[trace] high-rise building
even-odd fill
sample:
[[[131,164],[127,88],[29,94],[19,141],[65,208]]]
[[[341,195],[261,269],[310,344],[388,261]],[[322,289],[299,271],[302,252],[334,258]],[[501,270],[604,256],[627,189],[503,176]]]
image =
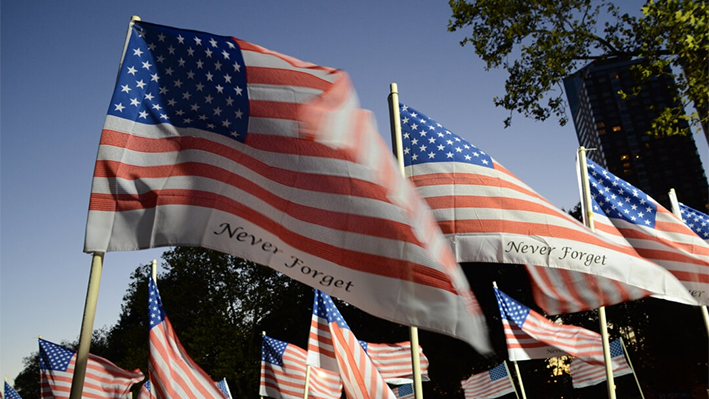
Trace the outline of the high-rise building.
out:
[[[631,94],[636,84],[629,69],[637,60],[593,61],[563,81],[580,145],[597,150],[586,152],[589,158],[648,194],[670,210],[669,190],[674,188],[680,202],[703,212],[709,212],[709,186],[693,135],[653,135],[649,133],[653,121],[664,108],[676,104],[676,87],[671,73],[653,78],[643,85],[637,94],[622,100],[619,90]],[[688,126],[686,121],[678,121],[678,127],[684,128]]]

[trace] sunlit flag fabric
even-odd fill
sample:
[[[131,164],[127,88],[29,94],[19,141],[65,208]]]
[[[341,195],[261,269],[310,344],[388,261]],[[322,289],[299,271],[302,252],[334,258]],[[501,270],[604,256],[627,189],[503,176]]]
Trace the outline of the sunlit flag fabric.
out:
[[[193,361],[182,346],[163,308],[157,286],[151,277],[149,281],[149,320],[150,324],[149,337],[149,368],[151,384],[151,390],[157,399],[224,399],[224,395],[214,380]]]
[[[235,255],[275,269],[307,285],[324,290],[376,316],[405,325],[413,325],[466,340],[481,352],[490,352],[484,317],[463,273],[427,207],[410,182],[402,177],[389,148],[377,131],[371,113],[361,109],[346,72],[310,64],[231,37],[137,22],[131,25],[129,40],[100,141],[90,200],[84,250],[90,252],[133,250],[164,246],[200,246]]]
[[[260,385],[259,395],[279,399],[299,399],[304,397],[306,373],[306,363],[307,351],[295,345],[263,335],[262,346]],[[311,366],[308,378],[308,397],[316,399],[337,399],[341,397],[343,387],[339,373]]]
[[[414,399],[415,397],[412,383],[408,383],[410,384],[406,384],[392,388],[392,390],[398,399]]]
[[[708,296],[699,294],[709,292],[709,243],[703,240],[676,216],[645,193],[588,159],[587,164],[595,230],[620,244],[632,248],[640,255],[667,269],[703,304],[709,303]]]
[[[373,363],[343,318],[329,295],[319,290],[315,290],[312,321],[309,337],[307,364],[340,373],[343,383],[345,392],[348,398],[373,399],[377,398],[395,399],[394,395]]]
[[[574,388],[581,388],[598,384],[606,380],[606,371],[605,366],[595,365],[584,362],[580,359],[573,359],[570,366],[570,372]],[[625,358],[620,340],[615,340],[610,343],[610,352],[612,368],[614,378],[633,373]]]
[[[13,387],[12,388],[6,380],[4,383],[4,398],[9,399],[22,399],[21,397],[16,391]],[[0,395],[0,398],[2,398],[2,395]]]
[[[41,397],[56,399],[69,398],[76,360],[76,351],[40,338],[39,343],[39,357]],[[138,370],[130,371],[120,368],[108,360],[101,357],[89,354],[86,369],[85,380],[82,393],[82,398],[110,398],[127,397],[131,387],[144,379],[143,373]]]
[[[141,387],[139,394],[138,399],[155,399],[155,397],[152,392],[151,389],[150,385],[150,381],[146,381]]]
[[[397,385],[411,383],[413,380],[413,373],[411,353],[411,345],[410,341],[390,344],[386,343],[370,343],[360,340],[360,344],[368,355],[379,372],[387,383]],[[419,347],[420,369],[422,381],[431,381],[428,377],[428,371],[429,363],[427,358],[424,354],[420,345]]]
[[[542,315],[516,301],[500,290],[495,288],[495,293],[503,321],[510,360],[522,360],[554,357],[566,354],[580,358],[589,363],[603,365],[604,361],[601,334],[576,326],[553,323]],[[556,348],[562,352],[549,351],[549,347]],[[507,319],[509,328],[504,325]],[[512,324],[517,328],[511,329]]]
[[[703,213],[686,205],[679,203],[680,210],[684,223],[701,238],[709,244],[709,215]]]
[[[617,281],[617,289],[625,291],[613,296],[601,296],[606,305],[646,296],[646,291],[675,298],[686,303],[696,303],[677,279],[657,265],[639,256],[636,252],[615,244],[595,233],[538,194],[483,151],[420,112],[402,104],[400,109],[404,160],[406,174],[417,187],[421,196],[427,200],[443,233],[452,243],[458,262],[479,262],[502,263],[551,267],[597,275]],[[581,292],[588,289],[583,286],[570,288]],[[554,306],[571,309],[575,304]],[[576,279],[577,284],[583,284],[584,279]],[[588,309],[598,306],[589,303]]]
[[[504,363],[502,363],[490,370],[477,374],[472,375],[468,379],[461,381],[464,393],[466,399],[491,398],[496,398],[516,391],[511,382]]]

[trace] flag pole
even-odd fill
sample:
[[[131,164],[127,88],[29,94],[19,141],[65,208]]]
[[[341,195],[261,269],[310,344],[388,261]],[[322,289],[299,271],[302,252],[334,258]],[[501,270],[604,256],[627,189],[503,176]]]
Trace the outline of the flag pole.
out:
[[[305,379],[304,392],[303,399],[307,399],[308,398],[309,378],[311,367],[309,364],[306,364],[306,372]]]
[[[390,83],[390,94],[388,98],[391,130],[392,146],[397,163],[403,178],[406,178],[403,154],[403,148],[401,136],[401,128],[399,108],[398,84],[394,83]],[[410,326],[410,334],[413,382],[415,399],[423,399],[422,383],[421,374],[419,349],[418,328],[415,326]]]
[[[515,392],[516,398],[519,399],[519,395],[510,372],[508,365],[506,360],[503,360],[504,365],[508,375],[509,380],[513,387]]]
[[[81,399],[82,395],[88,359],[93,331],[93,327],[102,271],[104,252],[94,252],[92,256],[92,262],[82,323],[77,354],[70,392],[69,399]],[[132,28],[134,22],[141,20],[137,16],[133,16],[130,22],[119,67],[122,64],[128,44]]]
[[[591,231],[595,231],[592,214],[591,202],[590,187],[588,176],[588,172],[586,160],[586,151],[591,149],[587,149],[582,145],[577,151],[581,186],[582,198],[581,204],[584,223]],[[601,332],[603,352],[607,382],[608,399],[616,399],[615,386],[611,360],[609,338],[607,328],[607,323],[606,319],[605,306],[598,307],[599,315],[599,325]]]
[[[671,188],[668,194],[670,201],[672,209],[672,213],[676,216],[684,223],[684,220],[682,216],[681,211],[675,190]],[[700,305],[700,310],[701,310],[707,332],[709,335],[709,313],[706,305]]]
[[[516,373],[520,387],[520,390],[522,394],[522,399],[526,399],[526,393],[520,371],[516,360],[513,360],[513,361],[515,368]],[[498,287],[495,280],[492,283],[494,288],[497,289]],[[507,369],[507,365],[505,362],[505,366]],[[509,369],[508,371],[508,376],[509,374]],[[514,387],[514,382],[513,385]]]
[[[92,257],[92,262],[83,317],[77,354],[70,392],[70,399],[81,399],[84,383],[92,335],[102,270],[104,253],[99,252],[95,252]]]
[[[641,399],[645,399],[644,396],[643,392],[636,373],[632,364],[629,354],[622,338],[623,337],[619,337],[626,359],[635,379],[641,396]]]
[[[262,332],[262,340],[263,342],[263,337],[267,336],[266,335],[266,331],[264,329]],[[260,396],[260,399],[264,399],[264,396]]]

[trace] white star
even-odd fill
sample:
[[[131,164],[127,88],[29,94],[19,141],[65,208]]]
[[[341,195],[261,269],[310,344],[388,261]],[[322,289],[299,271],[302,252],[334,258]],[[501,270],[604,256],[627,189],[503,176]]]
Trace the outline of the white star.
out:
[[[196,43],[196,45],[201,45],[202,43],[201,44],[201,39],[195,36],[194,39]]]
[[[212,47],[217,47],[218,43],[214,38],[211,38],[210,41],[210,45],[211,43]]]
[[[230,55],[225,49],[223,52],[222,50],[222,54],[225,59],[229,59]]]
[[[149,61],[148,61],[146,61],[142,63],[142,67],[145,69],[150,69],[151,66],[152,68],[152,63],[151,65]]]
[[[121,104],[123,103],[118,103],[120,104],[114,104],[115,108],[115,112],[116,111],[122,112],[125,107]]]
[[[128,68],[127,73],[128,73],[135,76],[135,75],[137,71],[137,70],[132,66]]]
[[[139,49],[141,48],[139,48],[132,50],[134,51],[134,55],[139,57],[141,56],[143,52]]]
[[[140,81],[136,82],[137,87],[141,88],[141,89],[145,87],[146,85],[146,83],[141,79]]]
[[[237,86],[235,87],[236,95],[239,95],[239,97],[242,93],[242,89],[239,87]]]
[[[128,85],[122,85],[124,86],[120,86],[122,87],[121,92],[125,92],[127,93],[131,90]]]

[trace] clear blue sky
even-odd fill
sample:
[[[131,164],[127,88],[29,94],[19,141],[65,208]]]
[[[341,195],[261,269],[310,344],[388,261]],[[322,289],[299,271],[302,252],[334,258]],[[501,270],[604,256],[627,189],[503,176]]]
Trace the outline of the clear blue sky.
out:
[[[509,113],[492,105],[492,96],[503,94],[505,74],[500,71],[487,72],[471,48],[460,47],[461,33],[448,33],[446,27],[451,14],[447,1],[242,1],[189,1],[153,2],[144,0],[48,2],[5,0],[1,9],[1,124],[0,375],[8,375],[11,383],[22,367],[22,358],[38,350],[37,335],[54,342],[78,340],[92,257],[82,252],[91,181],[100,133],[112,93],[130,16],[139,15],[144,21],[236,37],[309,62],[345,70],[350,74],[364,109],[374,111],[381,134],[390,142],[387,100],[390,82],[398,83],[401,101],[427,114],[483,150],[556,205],[569,210],[579,201],[573,158],[578,145],[572,125],[561,127],[554,121],[536,122],[515,114],[512,127],[504,130],[502,121]],[[162,249],[106,254],[95,325],[96,329],[116,323],[132,270],[160,256]],[[694,135],[707,170],[709,150],[702,135]]]

